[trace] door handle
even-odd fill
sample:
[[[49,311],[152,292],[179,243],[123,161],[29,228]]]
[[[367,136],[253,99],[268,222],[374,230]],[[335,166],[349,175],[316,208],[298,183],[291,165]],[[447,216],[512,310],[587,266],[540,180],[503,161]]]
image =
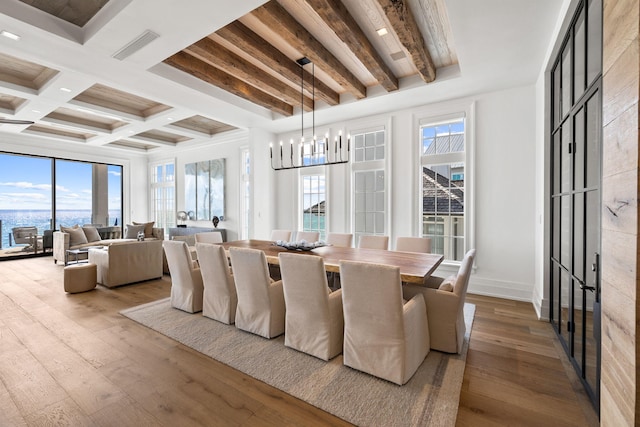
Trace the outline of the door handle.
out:
[[[593,286],[589,286],[581,283],[579,287],[580,287],[581,290],[586,290],[590,291],[595,292],[596,288]]]

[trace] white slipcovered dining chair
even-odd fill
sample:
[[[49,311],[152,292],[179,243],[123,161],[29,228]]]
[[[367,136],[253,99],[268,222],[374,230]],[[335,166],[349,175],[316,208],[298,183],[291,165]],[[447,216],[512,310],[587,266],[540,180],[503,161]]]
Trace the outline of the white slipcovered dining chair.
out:
[[[362,235],[360,237],[358,247],[360,248],[379,249],[388,250],[388,244],[389,238],[388,236],[370,235]]]
[[[340,261],[345,328],[343,348],[343,364],[400,385],[410,380],[429,352],[430,345],[429,328],[423,296],[419,293],[405,303],[403,299],[400,271],[398,267],[369,263],[346,261]]]
[[[272,230],[271,237],[270,241],[277,241],[279,240],[287,242],[290,241],[291,237],[291,231],[289,230],[284,230],[274,229],[276,230]]]
[[[288,253],[279,253],[279,259],[282,277],[286,310],[285,331],[285,345],[324,360],[329,360],[342,352],[343,330],[342,291],[329,292],[323,259],[317,256]]]
[[[170,299],[172,307],[191,313],[202,311],[203,297],[203,282],[201,273],[199,268],[194,265],[187,243],[183,241],[164,241],[163,246],[170,273],[172,283]]]
[[[406,296],[410,297],[415,295],[422,294],[426,302],[427,314],[431,340],[431,349],[449,353],[461,353],[466,328],[464,320],[464,305],[470,276],[476,252],[474,248],[465,254],[457,274],[440,281],[439,285],[435,279],[428,282],[428,287],[408,284],[403,287]],[[437,288],[430,287],[437,286]]]
[[[282,281],[271,282],[267,265],[266,257],[263,251],[254,249],[232,247],[229,251],[233,268],[238,300],[235,322],[237,328],[268,338],[273,338],[284,333],[285,309]]]
[[[319,239],[320,233],[318,232],[304,231],[297,231],[296,236],[296,241],[299,241],[298,242],[303,240],[309,243],[317,242]]]
[[[218,244],[223,243],[222,234],[214,231],[215,232],[203,232],[194,234],[195,239],[195,243],[203,243]]]
[[[328,232],[326,240],[326,243],[336,247],[352,247],[353,234]]]
[[[237,303],[237,294],[234,279],[229,268],[227,256],[224,247],[217,244],[203,243],[196,243],[196,248],[204,286],[202,315],[214,319],[226,324],[234,324],[235,318]]]
[[[423,253],[431,253],[431,238],[415,237],[397,237],[396,242],[396,251],[410,252]]]

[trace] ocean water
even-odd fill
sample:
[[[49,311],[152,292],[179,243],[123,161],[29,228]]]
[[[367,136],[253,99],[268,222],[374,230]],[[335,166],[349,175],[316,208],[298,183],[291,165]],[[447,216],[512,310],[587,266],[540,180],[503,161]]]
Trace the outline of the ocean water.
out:
[[[9,237],[14,227],[33,226],[37,227],[39,235],[43,235],[44,230],[51,229],[52,213],[50,210],[0,210],[0,219],[1,223],[0,227],[1,243],[0,248],[5,249],[9,248]],[[70,227],[76,224],[81,225],[91,223],[91,210],[57,210],[55,229],[59,229],[60,225]],[[109,210],[109,225],[114,225],[117,218],[117,224],[121,224],[120,210]]]

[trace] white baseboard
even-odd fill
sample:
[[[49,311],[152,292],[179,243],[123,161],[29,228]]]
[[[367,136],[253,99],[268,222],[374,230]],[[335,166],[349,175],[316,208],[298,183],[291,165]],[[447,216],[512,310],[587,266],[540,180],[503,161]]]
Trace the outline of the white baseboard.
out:
[[[469,282],[468,293],[486,296],[508,299],[533,303],[533,284],[520,283],[477,277],[472,275]]]

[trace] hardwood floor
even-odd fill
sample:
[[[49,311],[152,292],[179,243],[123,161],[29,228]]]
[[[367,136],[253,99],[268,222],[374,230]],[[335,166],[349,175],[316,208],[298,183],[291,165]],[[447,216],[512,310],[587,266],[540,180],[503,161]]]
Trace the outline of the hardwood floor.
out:
[[[62,289],[63,268],[48,257],[0,262],[0,426],[27,425],[122,426],[135,425],[280,426],[349,425],[343,421],[232,369],[120,315],[119,310],[169,296],[170,278],[112,289],[101,287],[87,293],[68,295]],[[477,305],[457,421],[460,426],[508,425],[581,426],[598,424],[597,419],[567,362],[548,323],[537,321],[531,304],[470,295],[467,300]]]

